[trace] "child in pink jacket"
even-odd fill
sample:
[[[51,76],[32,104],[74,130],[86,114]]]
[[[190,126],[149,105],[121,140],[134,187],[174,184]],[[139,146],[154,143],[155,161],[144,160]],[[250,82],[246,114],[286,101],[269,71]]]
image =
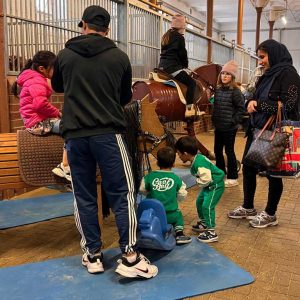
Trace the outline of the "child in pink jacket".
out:
[[[19,96],[20,100],[20,113],[26,128],[30,133],[37,135],[44,135],[50,133],[59,134],[59,128],[61,113],[56,107],[49,102],[49,99],[52,94],[52,89],[48,83],[48,79],[52,78],[53,70],[53,66],[56,58],[55,54],[49,51],[39,51],[34,55],[33,59],[28,60],[25,67],[19,75],[13,89],[14,94],[17,95],[17,87],[19,86],[21,89]],[[70,172],[65,149],[63,155],[63,162],[51,171],[61,177],[65,177],[67,180],[71,180]]]

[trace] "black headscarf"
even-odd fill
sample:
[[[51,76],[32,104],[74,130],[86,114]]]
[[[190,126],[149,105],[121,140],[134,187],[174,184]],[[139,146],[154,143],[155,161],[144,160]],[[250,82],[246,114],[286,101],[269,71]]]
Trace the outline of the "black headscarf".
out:
[[[257,101],[261,101],[269,99],[269,92],[274,81],[284,70],[288,69],[295,70],[292,64],[293,63],[292,58],[286,46],[272,39],[270,39],[263,42],[257,47],[257,52],[258,50],[265,51],[268,55],[268,59],[270,68],[261,76],[256,84],[256,89],[254,97]],[[269,115],[262,112],[257,112],[251,115],[251,123],[253,127],[258,128],[262,128],[269,116]]]
[[[265,72],[263,76],[261,76],[256,85],[256,91],[255,95],[259,100],[261,93],[268,94],[269,91],[265,90],[268,84],[273,77],[278,75],[287,68],[291,68],[294,69],[293,65],[293,61],[291,55],[285,45],[282,44],[272,39],[269,39],[258,45],[257,50],[261,50],[267,52],[269,64],[270,68]]]
[[[291,56],[286,46],[272,39],[268,39],[260,44],[257,48],[257,50],[262,50],[267,52],[270,68],[266,71],[265,75],[270,76],[278,72],[279,69],[284,69],[284,67],[293,65],[293,61]]]

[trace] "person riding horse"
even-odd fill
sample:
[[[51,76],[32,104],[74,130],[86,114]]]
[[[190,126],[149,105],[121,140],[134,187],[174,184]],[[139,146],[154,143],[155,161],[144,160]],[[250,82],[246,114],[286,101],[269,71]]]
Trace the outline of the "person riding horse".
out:
[[[161,40],[161,49],[160,60],[158,70],[164,71],[170,75],[176,80],[186,85],[187,89],[186,94],[186,114],[185,112],[186,118],[190,116],[195,115],[195,110],[191,108],[193,108],[193,104],[198,100],[199,96],[199,91],[196,82],[190,75],[192,71],[188,69],[188,60],[187,51],[185,45],[185,40],[184,36],[186,25],[186,21],[184,16],[177,14],[172,17],[171,27],[163,36]]]

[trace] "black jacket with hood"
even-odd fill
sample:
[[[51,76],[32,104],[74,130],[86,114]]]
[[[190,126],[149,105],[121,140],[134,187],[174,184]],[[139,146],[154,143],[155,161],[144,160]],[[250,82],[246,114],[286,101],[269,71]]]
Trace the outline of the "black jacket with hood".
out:
[[[65,139],[90,136],[107,133],[121,133],[125,132],[126,124],[123,111],[123,107],[131,100],[132,94],[131,86],[132,82],[132,72],[130,62],[128,56],[116,47],[115,43],[109,39],[98,34],[88,34],[79,36],[71,39],[66,43],[65,48],[59,52],[54,68],[53,76],[51,81],[53,89],[57,92],[64,92],[64,102],[61,125],[62,134]]]

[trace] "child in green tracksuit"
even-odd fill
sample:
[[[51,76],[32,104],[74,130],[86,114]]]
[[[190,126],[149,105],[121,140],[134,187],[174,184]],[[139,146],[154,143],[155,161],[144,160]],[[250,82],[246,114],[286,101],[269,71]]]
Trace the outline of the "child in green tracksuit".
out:
[[[201,154],[198,154],[198,149],[195,137],[185,136],[182,137],[176,142],[175,147],[180,159],[184,162],[191,161],[191,174],[196,177],[197,184],[202,188],[196,200],[196,204],[199,220],[196,225],[193,225],[192,229],[200,233],[197,239],[202,242],[208,243],[211,242],[215,242],[218,240],[218,236],[215,231],[215,208],[221,197],[224,191],[224,172],[218,168],[207,158]]]
[[[187,194],[185,183],[174,173],[170,170],[174,165],[176,157],[176,153],[171,147],[165,147],[158,150],[157,155],[157,164],[161,170],[152,171],[143,178],[140,188],[140,193],[144,194],[148,198],[158,199],[163,205],[165,209],[168,223],[173,225],[175,232],[176,244],[183,244],[190,243],[192,239],[183,233],[184,224],[182,212],[180,210],[178,206],[178,201],[184,200]]]

